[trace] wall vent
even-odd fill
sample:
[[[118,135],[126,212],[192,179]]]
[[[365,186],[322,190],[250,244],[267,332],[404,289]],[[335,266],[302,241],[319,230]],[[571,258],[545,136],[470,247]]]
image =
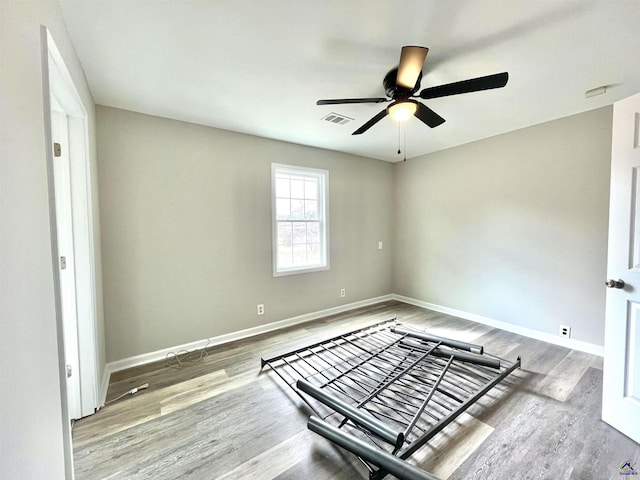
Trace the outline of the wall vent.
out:
[[[343,115],[335,113],[336,112],[332,112],[327,115],[321,118],[324,120],[328,122],[337,124],[342,125],[354,120],[353,118],[347,117]]]

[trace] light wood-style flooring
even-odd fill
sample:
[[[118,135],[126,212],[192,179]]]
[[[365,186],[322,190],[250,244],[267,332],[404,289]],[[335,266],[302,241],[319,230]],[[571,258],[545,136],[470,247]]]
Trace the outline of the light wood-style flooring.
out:
[[[108,400],[146,382],[150,388],[106,406],[94,415],[76,422],[73,431],[75,474],[76,480],[117,479],[208,479],[349,480],[367,478],[363,465],[353,456],[306,429],[309,412],[302,401],[268,369],[260,370],[261,359],[396,316],[398,321],[439,335],[484,345],[487,352],[512,360],[521,355],[523,366],[415,454],[414,462],[444,479],[621,479],[620,464],[629,461],[640,465],[640,446],[600,420],[602,385],[602,358],[586,354],[399,302],[387,302],[213,348],[201,363],[181,369],[169,368],[163,361],[112,374]]]

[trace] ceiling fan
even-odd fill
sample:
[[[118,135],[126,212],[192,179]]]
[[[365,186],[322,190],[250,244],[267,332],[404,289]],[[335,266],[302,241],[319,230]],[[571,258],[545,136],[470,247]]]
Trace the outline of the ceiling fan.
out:
[[[422,68],[428,52],[428,48],[417,46],[402,46],[399,66],[388,72],[383,81],[386,97],[372,98],[326,99],[317,101],[316,105],[326,105],[364,103],[377,103],[392,102],[389,106],[376,115],[351,134],[359,136],[389,114],[398,121],[403,121],[413,115],[430,127],[433,128],[445,122],[443,118],[424,104],[412,99],[416,98],[429,99],[504,87],[508,80],[508,72],[495,74],[451,83],[423,89],[419,94],[413,95],[419,90],[422,77]]]

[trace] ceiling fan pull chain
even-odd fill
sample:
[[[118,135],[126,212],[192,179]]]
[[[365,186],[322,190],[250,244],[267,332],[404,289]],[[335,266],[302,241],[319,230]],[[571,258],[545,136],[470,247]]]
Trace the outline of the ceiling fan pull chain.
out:
[[[403,149],[404,155],[403,161],[406,162],[406,130],[405,128],[404,135],[404,145]]]
[[[399,155],[402,153],[400,147],[400,136],[401,122],[398,122],[398,149],[397,154]]]

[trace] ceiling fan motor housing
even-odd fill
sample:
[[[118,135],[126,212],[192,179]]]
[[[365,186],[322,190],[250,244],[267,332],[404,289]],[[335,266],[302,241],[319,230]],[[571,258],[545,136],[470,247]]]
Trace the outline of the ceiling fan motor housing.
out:
[[[388,72],[384,78],[383,82],[383,86],[385,90],[385,94],[392,99],[407,98],[413,95],[420,87],[422,76],[422,72],[419,73],[416,83],[413,89],[408,89],[398,86],[396,82],[397,78],[398,68],[396,67]]]

